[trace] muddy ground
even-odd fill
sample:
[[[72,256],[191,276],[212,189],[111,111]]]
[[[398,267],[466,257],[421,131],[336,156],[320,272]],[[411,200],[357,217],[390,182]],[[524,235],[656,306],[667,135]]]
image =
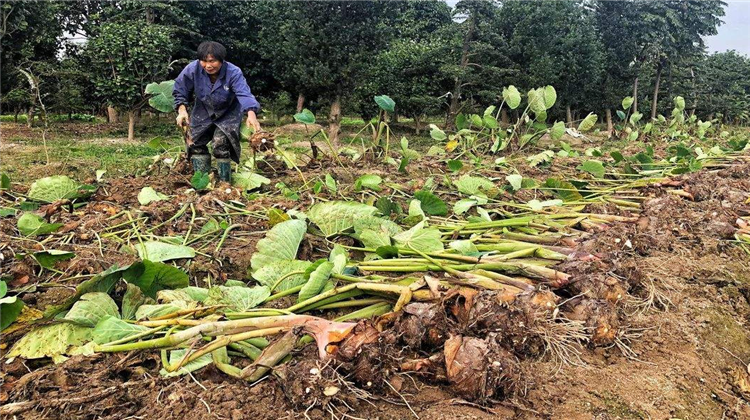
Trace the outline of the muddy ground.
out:
[[[384,371],[387,387],[374,389],[349,375],[351,370],[318,360],[309,347],[254,387],[230,377],[210,366],[187,377],[160,378],[158,352],[139,352],[72,358],[57,366],[48,361],[15,361],[2,364],[0,402],[8,418],[33,419],[215,418],[228,419],[364,418],[369,419],[483,419],[506,418],[533,419],[667,419],[750,419],[750,329],[750,256],[732,242],[737,217],[750,215],[750,162],[741,160],[730,167],[683,175],[672,182],[639,190],[644,199],[638,223],[612,223],[608,229],[586,235],[576,245],[576,251],[596,258],[563,262],[560,269],[582,279],[568,295],[572,303],[583,298],[605,301],[620,290],[610,321],[616,329],[612,345],[579,344],[564,360],[545,352],[519,360],[512,385],[503,396],[471,403],[441,378],[418,373]],[[129,264],[135,257],[104,241],[105,254],[87,233],[112,222],[106,219],[127,208],[138,208],[136,195],[144,185],[178,194],[174,200],[140,208],[156,223],[169,219],[189,199],[181,194],[190,187],[186,167],[170,170],[158,167],[150,177],[112,178],[86,205],[83,218],[62,213],[58,216],[75,238],[70,242],[78,255],[57,268],[69,275],[98,273],[114,263]],[[266,221],[243,215],[234,221],[241,224],[217,255],[199,256],[188,267],[192,283],[244,279],[255,244],[267,228]],[[4,272],[12,274],[15,287],[45,283],[29,261],[12,261],[14,219],[0,219]],[[414,191],[429,175],[442,176],[442,165],[427,163],[412,167],[407,177],[387,173],[390,179]],[[70,288],[40,287],[22,297],[27,304],[40,309],[60,301],[72,292]],[[205,214],[218,210],[220,202],[242,199],[233,189],[218,188],[193,202]],[[330,162],[304,172],[308,178],[333,171],[342,185],[363,173],[376,173],[375,168],[337,169]],[[299,201],[252,201],[247,210],[306,208],[315,197],[303,195]],[[300,258],[311,259],[324,251],[312,236],[303,247]],[[158,229],[160,235],[174,235],[186,230],[183,217]],[[272,181],[294,182],[295,171],[280,171]],[[6,350],[23,330],[2,335],[2,345]],[[588,211],[621,213],[621,209],[602,206]],[[325,395],[331,385],[339,390],[332,395]]]

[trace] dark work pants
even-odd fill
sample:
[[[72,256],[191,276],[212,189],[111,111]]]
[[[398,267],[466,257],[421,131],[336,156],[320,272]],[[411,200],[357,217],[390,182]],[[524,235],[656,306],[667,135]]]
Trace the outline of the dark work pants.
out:
[[[195,139],[194,144],[190,146],[189,155],[202,154],[209,154],[208,146],[209,142],[211,143],[213,156],[218,159],[229,159],[231,155],[231,147],[230,140],[222,130],[214,126],[213,128],[206,131],[200,139]]]

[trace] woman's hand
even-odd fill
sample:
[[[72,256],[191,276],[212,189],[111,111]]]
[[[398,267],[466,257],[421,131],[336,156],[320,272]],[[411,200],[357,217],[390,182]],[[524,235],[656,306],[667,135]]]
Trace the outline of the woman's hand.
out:
[[[188,126],[190,122],[189,120],[189,116],[186,107],[183,105],[181,105],[178,110],[178,114],[176,118],[176,123],[178,127],[181,127]]]
[[[253,129],[255,133],[257,133],[261,131],[261,127],[257,119],[256,115],[254,111],[250,110],[247,114],[246,124],[249,129]]]

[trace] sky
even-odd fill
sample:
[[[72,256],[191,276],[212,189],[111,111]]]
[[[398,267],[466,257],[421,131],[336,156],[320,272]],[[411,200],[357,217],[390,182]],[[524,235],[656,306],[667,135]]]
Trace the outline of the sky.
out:
[[[733,49],[747,56],[750,56],[750,0],[723,0],[728,3],[725,9],[725,15],[722,19],[725,23],[718,28],[718,34],[705,39],[708,50],[708,52],[722,52]],[[459,0],[445,0],[452,8]]]

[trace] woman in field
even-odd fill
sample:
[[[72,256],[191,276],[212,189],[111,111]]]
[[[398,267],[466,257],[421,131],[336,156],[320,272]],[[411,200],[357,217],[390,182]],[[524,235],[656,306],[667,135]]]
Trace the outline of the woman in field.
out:
[[[198,59],[187,65],[175,80],[174,91],[175,108],[178,113],[176,120],[178,127],[189,125],[191,143],[187,144],[187,152],[194,171],[211,172],[211,157],[207,146],[211,142],[213,155],[217,160],[219,178],[228,183],[231,179],[230,159],[239,164],[240,150],[240,128],[243,116],[247,116],[246,125],[259,133],[260,127],[256,114],[260,111],[260,105],[252,93],[240,68],[226,61],[226,49],[220,43],[209,41],[200,44],[197,51]],[[187,107],[193,99],[195,104],[189,117]]]

